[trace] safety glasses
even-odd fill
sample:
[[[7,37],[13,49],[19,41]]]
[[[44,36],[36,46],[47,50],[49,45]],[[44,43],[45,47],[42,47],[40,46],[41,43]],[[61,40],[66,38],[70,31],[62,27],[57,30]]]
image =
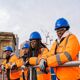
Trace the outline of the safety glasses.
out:
[[[55,30],[57,31],[55,32],[61,32],[66,30],[66,28],[60,28]]]

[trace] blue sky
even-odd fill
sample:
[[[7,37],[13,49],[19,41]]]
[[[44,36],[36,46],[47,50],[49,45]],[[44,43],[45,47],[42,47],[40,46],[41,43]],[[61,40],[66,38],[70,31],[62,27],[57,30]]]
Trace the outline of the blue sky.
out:
[[[54,29],[55,23],[57,19],[62,17],[66,18],[69,22],[70,26],[71,26],[70,31],[78,37],[80,43],[80,8],[79,10],[80,6],[80,0],[0,0],[0,31],[3,31],[12,32],[16,34],[18,34],[20,43],[21,43],[26,40],[28,40],[31,32],[35,31],[39,31],[42,37],[43,42],[45,42],[46,38],[45,40],[45,35],[49,32],[50,37],[54,40],[56,39],[56,35]]]

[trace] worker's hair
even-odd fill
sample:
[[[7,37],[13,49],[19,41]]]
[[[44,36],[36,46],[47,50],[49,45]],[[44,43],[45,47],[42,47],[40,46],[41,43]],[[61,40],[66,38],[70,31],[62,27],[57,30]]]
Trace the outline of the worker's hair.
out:
[[[34,56],[33,55],[32,55],[34,51],[34,55],[35,57],[39,56],[37,55],[43,53],[41,52],[41,48],[45,48],[49,49],[40,41],[42,40],[35,40],[37,41],[37,45],[36,43],[37,47],[33,49],[31,46],[31,45],[30,43],[30,48],[29,53],[30,51],[30,57]]]

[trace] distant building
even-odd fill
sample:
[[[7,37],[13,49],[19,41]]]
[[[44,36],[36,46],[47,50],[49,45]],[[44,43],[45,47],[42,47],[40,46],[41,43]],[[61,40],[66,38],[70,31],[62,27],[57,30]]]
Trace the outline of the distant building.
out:
[[[0,32],[0,64],[1,62],[1,61],[4,57],[5,59],[5,54],[3,54],[3,49],[5,46],[9,46],[13,47],[14,53],[16,51],[17,54],[18,52],[17,53],[18,49],[18,39],[19,39],[17,35],[16,35],[11,32]]]

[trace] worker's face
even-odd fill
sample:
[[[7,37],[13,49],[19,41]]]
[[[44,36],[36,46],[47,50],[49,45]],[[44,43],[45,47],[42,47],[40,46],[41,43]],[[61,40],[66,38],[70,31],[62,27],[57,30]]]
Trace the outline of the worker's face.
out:
[[[4,54],[9,55],[11,54],[11,51],[5,51]]]
[[[11,53],[13,52],[10,51],[6,51],[3,53],[7,56],[4,57],[9,58]]]
[[[29,52],[29,48],[24,48],[23,50],[22,48],[23,54],[27,54]]]
[[[57,29],[56,32],[58,37],[61,38],[64,33],[66,30],[66,28],[59,28],[61,29]]]
[[[32,40],[30,41],[31,45],[32,48],[36,48],[37,46],[37,40]]]

